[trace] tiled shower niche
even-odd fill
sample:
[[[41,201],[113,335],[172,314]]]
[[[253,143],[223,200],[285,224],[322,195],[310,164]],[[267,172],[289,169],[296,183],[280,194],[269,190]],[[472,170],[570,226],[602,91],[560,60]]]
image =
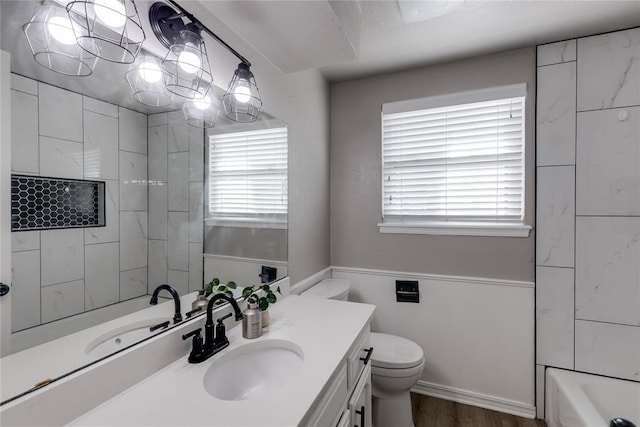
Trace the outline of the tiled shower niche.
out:
[[[98,181],[75,180],[19,175],[11,175],[11,211],[12,231],[22,231],[105,226],[104,200],[105,196],[105,183]]]

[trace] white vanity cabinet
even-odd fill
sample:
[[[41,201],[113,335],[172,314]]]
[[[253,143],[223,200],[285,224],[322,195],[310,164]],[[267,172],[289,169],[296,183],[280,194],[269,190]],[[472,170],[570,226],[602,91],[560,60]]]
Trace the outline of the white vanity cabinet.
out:
[[[371,427],[371,372],[370,355],[372,351],[370,345],[370,328],[367,324],[350,349],[345,359],[338,370],[332,377],[322,398],[313,411],[306,426],[321,427]]]

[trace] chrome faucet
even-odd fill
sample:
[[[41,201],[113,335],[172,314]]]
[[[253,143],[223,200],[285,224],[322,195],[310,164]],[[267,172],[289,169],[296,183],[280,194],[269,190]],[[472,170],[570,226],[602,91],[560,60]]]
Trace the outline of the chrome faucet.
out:
[[[170,285],[166,284],[161,285],[157,286],[152,295],[150,302],[151,305],[156,305],[158,301],[158,293],[162,290],[166,290],[170,293],[173,298],[174,302],[175,311],[173,319],[174,324],[182,321],[181,307],[180,302],[180,298],[176,290]]]
[[[217,300],[222,299],[230,303],[234,311],[235,316],[235,320],[242,320],[243,316],[241,311],[237,303],[234,299],[223,293],[218,293],[211,298],[207,306],[207,318],[205,324],[205,339],[203,344],[200,334],[201,328],[195,330],[182,336],[183,341],[193,336],[193,347],[188,359],[189,363],[198,363],[203,362],[229,345],[229,341],[226,335],[224,320],[233,314],[230,313],[218,319],[215,328],[215,337],[214,335],[213,312],[213,306]]]

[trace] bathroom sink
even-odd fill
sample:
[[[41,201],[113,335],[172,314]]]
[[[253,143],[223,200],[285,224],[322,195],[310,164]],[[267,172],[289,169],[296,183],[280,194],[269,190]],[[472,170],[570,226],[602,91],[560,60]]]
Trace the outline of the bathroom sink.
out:
[[[274,391],[284,386],[295,377],[303,364],[303,352],[296,344],[283,340],[264,340],[245,345],[227,352],[208,368],[204,376],[204,387],[211,396],[226,401],[253,399]]]
[[[139,321],[127,324],[114,329],[99,336],[88,344],[85,349],[86,354],[95,357],[102,357],[108,355],[138,342],[157,333],[162,329],[151,332],[149,328],[153,326],[169,320],[166,318],[154,318]]]

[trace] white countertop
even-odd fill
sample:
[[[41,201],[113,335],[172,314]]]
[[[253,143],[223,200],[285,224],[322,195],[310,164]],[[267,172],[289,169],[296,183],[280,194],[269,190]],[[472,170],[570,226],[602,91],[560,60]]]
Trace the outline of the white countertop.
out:
[[[105,356],[108,352],[90,352],[88,346],[108,337],[124,331],[129,327],[150,322],[154,324],[160,323],[165,320],[172,320],[174,313],[174,303],[172,299],[166,299],[158,304],[118,318],[36,346],[4,357],[0,359],[0,370],[1,374],[0,389],[0,401],[10,398],[28,390],[43,380],[56,378],[73,370],[91,363]],[[193,292],[181,297],[181,306],[183,314],[191,309],[191,303],[196,299],[197,293]],[[147,335],[154,335],[162,331],[158,330]]]
[[[271,307],[271,324],[268,332],[258,339],[250,340],[242,338],[240,325],[226,332],[231,346],[201,364],[191,364],[187,362],[187,354],[182,358],[75,420],[69,425],[80,426],[131,426],[135,425],[172,426],[182,425],[237,426],[292,426],[301,424],[310,409],[360,333],[369,322],[376,307],[371,305],[291,295]],[[261,398],[238,401],[223,401],[210,396],[204,388],[203,379],[208,368],[227,352],[246,344],[268,339],[279,339],[293,342],[302,349],[304,362],[297,376],[281,388]]]

